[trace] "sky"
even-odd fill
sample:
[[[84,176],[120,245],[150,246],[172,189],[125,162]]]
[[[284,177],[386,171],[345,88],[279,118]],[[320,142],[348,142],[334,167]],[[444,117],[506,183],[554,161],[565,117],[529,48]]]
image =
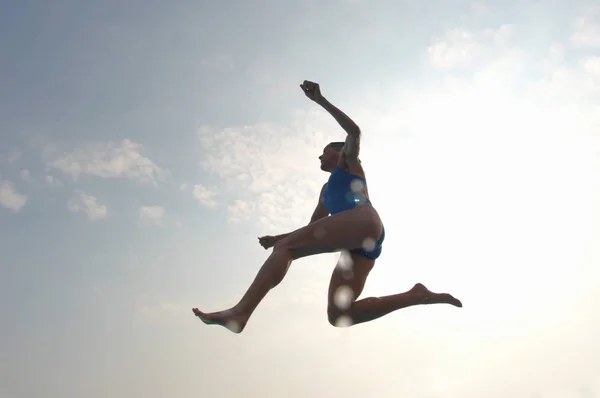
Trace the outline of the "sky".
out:
[[[291,397],[600,398],[600,313],[596,307],[600,294],[600,6],[587,0],[504,1],[274,0],[213,2],[137,0],[92,2],[5,1],[0,22],[0,398],[149,397]],[[267,296],[241,335],[203,324],[190,312],[193,307],[212,312],[235,305],[269,254],[257,243],[258,236],[289,232],[307,224],[327,175],[319,170],[318,158],[326,142],[344,140],[344,133],[326,112],[308,100],[297,86],[305,79],[320,82],[323,95],[353,118],[363,132],[362,158],[371,198],[387,229],[383,252],[367,282],[363,298],[405,291],[418,282],[461,299],[465,307],[425,306],[404,309],[370,323],[336,329],[327,323],[327,286],[338,255],[327,254],[294,261],[285,281]]]

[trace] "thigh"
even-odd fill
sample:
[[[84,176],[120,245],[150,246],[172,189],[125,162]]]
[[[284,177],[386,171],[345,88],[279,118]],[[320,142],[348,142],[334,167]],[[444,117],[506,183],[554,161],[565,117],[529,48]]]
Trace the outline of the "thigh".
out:
[[[340,257],[340,259],[332,274],[329,287],[328,296],[328,313],[343,313],[361,294],[364,288],[366,280],[376,261],[368,258],[361,254],[344,251]]]
[[[275,245],[275,249],[285,249],[291,252],[292,258],[296,259],[307,256],[344,250],[351,250],[360,248],[378,239],[382,232],[382,224],[376,211],[371,205],[362,205],[353,209],[336,214],[316,221],[296,231]]]

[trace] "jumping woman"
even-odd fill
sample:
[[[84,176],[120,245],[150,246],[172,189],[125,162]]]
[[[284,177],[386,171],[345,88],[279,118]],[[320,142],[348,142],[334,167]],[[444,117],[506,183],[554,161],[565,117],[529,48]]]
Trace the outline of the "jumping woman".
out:
[[[450,294],[430,292],[423,284],[418,283],[407,292],[381,297],[371,297],[356,301],[363,290],[367,277],[381,253],[385,234],[384,226],[369,197],[364,170],[359,159],[361,132],[359,128],[349,117],[323,97],[317,83],[305,81],[300,86],[306,96],[329,112],[347,133],[345,142],[334,142],[327,145],[319,157],[322,170],[330,173],[327,183],[323,185],[316,208],[308,225],[290,233],[259,238],[259,243],[266,249],[273,247],[272,252],[259,271],[253,282],[239,302],[233,307],[225,311],[206,313],[194,308],[193,313],[205,323],[223,326],[235,333],[242,332],[252,314],[268,292],[282,282],[292,261],[304,257],[333,252],[346,252],[350,259],[350,267],[341,266],[341,261],[334,270],[330,281],[327,311],[329,322],[336,327],[343,318],[345,325],[364,323],[381,317],[399,309],[416,305],[445,303],[462,308],[462,303]],[[345,303],[340,303],[338,298],[340,290],[351,293]]]

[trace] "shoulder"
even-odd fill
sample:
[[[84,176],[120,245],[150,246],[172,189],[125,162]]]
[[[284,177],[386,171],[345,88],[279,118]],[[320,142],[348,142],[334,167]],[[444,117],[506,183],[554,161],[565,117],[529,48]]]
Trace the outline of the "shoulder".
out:
[[[347,170],[352,167],[357,165],[361,166],[361,161],[359,157],[357,155],[356,157],[347,155],[342,151],[338,161],[338,166],[342,168]]]
[[[365,173],[361,162],[359,158],[348,158],[342,155],[340,158],[339,166],[350,173],[357,175],[364,179],[365,177]]]

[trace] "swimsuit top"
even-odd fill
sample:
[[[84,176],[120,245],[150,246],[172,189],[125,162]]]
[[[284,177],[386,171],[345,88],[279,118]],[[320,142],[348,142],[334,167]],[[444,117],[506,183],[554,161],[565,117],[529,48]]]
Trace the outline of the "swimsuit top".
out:
[[[366,181],[362,178],[349,172],[338,166],[332,172],[326,185],[323,191],[322,198],[324,204],[332,215],[344,211],[352,209],[361,203],[371,203],[366,195]]]

